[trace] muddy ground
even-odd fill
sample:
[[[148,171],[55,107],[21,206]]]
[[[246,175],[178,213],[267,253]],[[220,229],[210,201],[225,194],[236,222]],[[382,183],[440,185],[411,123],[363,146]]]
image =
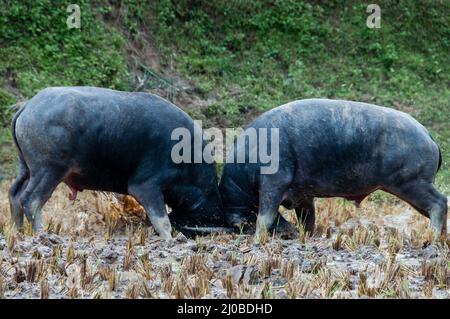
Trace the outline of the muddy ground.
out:
[[[426,219],[400,201],[389,196],[373,195],[364,201],[358,210],[352,203],[337,199],[317,199],[317,231],[312,238],[302,232],[297,240],[282,240],[275,235],[262,244],[254,244],[252,236],[218,234],[190,239],[179,233],[175,234],[177,242],[169,244],[159,239],[151,228],[143,225],[144,213],[130,200],[121,201],[109,194],[82,192],[74,203],[69,201],[67,187],[60,186],[44,209],[45,232],[32,235],[29,229],[24,234],[14,233],[9,224],[9,208],[7,200],[7,182],[0,185],[0,298],[271,298],[450,298],[450,276],[449,241],[433,241],[433,235]],[[282,211],[289,218],[294,218],[290,211]]]

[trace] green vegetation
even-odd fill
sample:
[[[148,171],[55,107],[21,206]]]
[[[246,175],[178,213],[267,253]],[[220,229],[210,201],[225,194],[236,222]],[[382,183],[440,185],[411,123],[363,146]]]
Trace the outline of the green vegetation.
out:
[[[43,88],[50,86],[85,85],[101,86],[122,89],[128,89],[128,69],[122,51],[124,40],[120,33],[113,29],[108,28],[102,21],[97,19],[98,15],[108,13],[106,8],[89,6],[89,0],[80,0],[76,1],[81,10],[81,29],[68,29],[66,21],[69,14],[65,8],[74,1],[30,0],[22,1],[0,1],[0,77],[0,178],[10,175],[13,170],[11,163],[13,158],[11,143],[9,124],[11,120],[11,110],[8,106],[16,102],[30,97]]]
[[[180,1],[176,6],[170,1],[161,1],[158,18],[161,37],[169,52],[177,52],[176,59],[180,71],[184,76],[194,79],[206,95],[216,91],[221,98],[207,110],[208,114],[227,117],[234,123],[242,124],[249,120],[246,114],[254,114],[253,110],[263,111],[295,99],[315,97],[341,98],[364,101],[397,108],[411,113],[427,126],[439,142],[443,151],[444,166],[438,182],[443,187],[450,179],[450,58],[450,17],[444,13],[450,11],[450,3],[446,1],[417,2],[413,1],[379,2],[382,12],[381,29],[370,29],[366,27],[366,5],[347,1],[329,1],[325,3],[290,1],[232,1],[226,0],[207,4],[189,1]]]
[[[381,29],[369,29],[366,25],[366,5],[353,1],[329,1],[257,0],[253,1],[231,0],[204,1],[196,0],[121,1],[120,5],[113,1],[99,0],[94,2],[80,1],[82,16],[82,29],[68,29],[65,23],[67,1],[38,0],[4,4],[2,9],[7,14],[0,17],[0,125],[8,121],[10,114],[5,113],[5,106],[19,98],[32,96],[37,90],[50,85],[94,85],[125,89],[129,88],[129,58],[125,49],[126,42],[140,43],[153,39],[162,56],[163,67],[173,63],[176,72],[196,85],[194,93],[204,99],[214,96],[216,102],[201,110],[203,116],[210,119],[225,118],[228,125],[242,125],[261,112],[291,100],[312,97],[342,98],[369,102],[392,107],[411,113],[429,129],[442,147],[444,164],[438,178],[438,185],[450,195],[450,16],[450,2],[445,0],[425,1],[377,1],[381,8]],[[5,133],[0,133],[0,144],[8,140]]]

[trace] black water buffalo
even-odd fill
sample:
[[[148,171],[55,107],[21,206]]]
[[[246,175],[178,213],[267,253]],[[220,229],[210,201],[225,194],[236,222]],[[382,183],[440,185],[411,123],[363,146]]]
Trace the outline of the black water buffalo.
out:
[[[76,196],[76,192],[84,189],[109,191],[134,196],[145,209],[151,222],[159,234],[166,239],[171,239],[171,223],[181,225],[188,221],[193,226],[222,224],[222,211],[214,165],[203,161],[196,163],[175,163],[171,158],[172,147],[179,141],[172,139],[171,133],[178,128],[187,128],[194,139],[194,121],[182,110],[160,97],[146,93],[131,93],[91,87],[56,87],[43,90],[31,99],[18,111],[13,120],[13,134],[20,156],[20,173],[9,191],[12,219],[17,227],[22,227],[24,213],[36,231],[42,228],[41,209],[59,183],[64,181],[72,191],[72,199]],[[165,204],[172,208],[169,220]]]
[[[274,224],[280,204],[296,211],[299,220],[303,222],[307,231],[313,232],[315,218],[314,197],[342,197],[359,203],[373,191],[382,190],[395,195],[411,205],[422,214],[430,218],[433,226],[438,232],[446,233],[447,199],[432,185],[442,160],[439,147],[424,127],[409,115],[393,109],[362,103],[339,100],[317,99],[308,99],[289,103],[270,110],[256,119],[236,141],[225,165],[219,188],[224,206],[225,217],[230,225],[236,226],[256,221],[256,232],[257,238]],[[259,160],[255,163],[248,163],[248,154],[245,163],[232,162],[240,153],[249,153],[248,130],[256,130],[259,137],[261,128],[278,128],[279,145],[273,145],[269,148],[279,146],[279,168],[274,174],[262,174],[260,170],[264,166]],[[288,223],[280,217],[281,225]]]

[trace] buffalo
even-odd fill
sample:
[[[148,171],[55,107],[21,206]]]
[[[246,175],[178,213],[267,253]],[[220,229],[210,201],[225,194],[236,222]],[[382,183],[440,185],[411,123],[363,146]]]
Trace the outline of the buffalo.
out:
[[[222,207],[214,164],[203,160],[195,162],[177,162],[172,160],[171,152],[177,141],[173,139],[172,132],[178,128],[188,129],[193,139],[200,130],[195,130],[197,124],[181,109],[164,99],[152,94],[140,92],[131,93],[92,87],[55,87],[42,90],[25,104],[14,116],[12,126],[13,137],[19,153],[20,171],[9,192],[10,206],[13,223],[19,228],[23,227],[24,214],[37,232],[42,229],[41,209],[61,181],[70,187],[72,200],[80,190],[98,190],[133,195],[145,209],[150,221],[160,236],[167,240],[171,239],[171,223],[178,227],[188,227],[223,225]],[[166,204],[172,209],[169,220]]]
[[[247,224],[256,225],[256,235],[257,241],[263,233],[276,225],[282,230],[290,230],[288,222],[278,214],[279,204],[295,211],[299,220],[303,223],[306,231],[313,233],[315,220],[314,197],[340,197],[360,203],[365,197],[379,189],[394,195],[408,203],[424,216],[428,217],[438,234],[446,234],[447,200],[434,186],[434,180],[442,161],[439,147],[424,126],[408,114],[389,108],[363,103],[341,100],[319,99],[306,99],[292,102],[275,108],[263,114],[250,124],[236,141],[227,159],[219,186],[227,222],[230,226],[239,227]],[[278,153],[279,163],[275,172],[264,173],[265,164],[259,160],[251,162],[250,156],[255,150],[255,145],[251,145],[248,138],[252,129],[260,139],[263,133],[272,134],[270,129],[277,129],[278,141],[275,145],[269,141],[267,148]],[[240,154],[247,160],[239,162],[235,160]],[[278,218],[278,223],[273,222]]]

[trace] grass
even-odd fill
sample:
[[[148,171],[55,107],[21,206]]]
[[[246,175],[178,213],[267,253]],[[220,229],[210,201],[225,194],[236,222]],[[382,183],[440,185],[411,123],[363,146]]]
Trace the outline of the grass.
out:
[[[416,2],[411,0],[381,1],[382,22],[380,30],[366,28],[366,5],[355,1],[304,2],[294,1],[216,1],[209,3],[161,0],[152,2],[123,1],[120,8],[106,0],[101,0],[90,4],[86,1],[79,1],[82,14],[82,29],[68,29],[65,24],[67,1],[55,7],[50,0],[40,0],[3,5],[6,13],[0,19],[0,38],[4,44],[0,49],[0,178],[10,177],[15,169],[14,152],[8,127],[11,115],[6,106],[31,96],[44,87],[55,85],[94,85],[120,89],[130,89],[131,74],[134,70],[131,55],[138,55],[149,64],[154,64],[153,58],[145,57],[150,44],[154,46],[160,61],[158,67],[162,72],[180,75],[191,84],[186,92],[180,92],[207,101],[205,105],[186,110],[195,117],[203,119],[206,126],[236,126],[245,125],[260,113],[291,100],[314,97],[338,98],[363,101],[396,108],[412,114],[428,128],[439,143],[443,154],[443,167],[437,178],[437,184],[443,192],[450,194],[450,89],[450,65],[448,57],[450,51],[449,16],[442,13],[450,10],[449,1]]]
[[[420,4],[412,1],[379,2],[382,12],[382,26],[379,30],[366,28],[365,5],[360,3],[332,1],[326,3],[287,1],[254,1],[250,2],[234,1],[216,1],[212,4],[191,7],[188,1],[181,1],[176,5],[168,1],[160,1],[159,23],[155,26],[159,33],[164,52],[171,55],[179,72],[196,83],[200,93],[206,96],[214,94],[219,98],[204,111],[208,119],[225,118],[230,125],[244,125],[259,113],[292,100],[315,97],[336,98],[363,101],[395,108],[410,113],[427,126],[442,148],[444,165],[437,181],[439,187],[449,194],[450,162],[450,91],[448,87],[450,73],[448,55],[450,48],[448,25],[450,18],[442,13],[449,10],[449,3],[444,1]]]
[[[420,2],[410,0],[378,1],[382,11],[381,29],[366,28],[366,5],[355,1],[256,1],[220,0],[211,2],[158,0],[149,2],[125,0],[119,6],[110,0],[78,1],[82,14],[82,29],[68,29],[65,24],[67,1],[36,0],[2,3],[0,19],[0,180],[8,180],[0,184],[0,247],[0,297],[82,298],[229,297],[285,298],[318,297],[332,298],[381,297],[385,298],[448,297],[449,281],[448,243],[433,243],[428,221],[417,214],[406,210],[405,204],[392,196],[379,192],[372,194],[359,210],[344,200],[318,200],[317,234],[288,242],[271,235],[263,245],[253,245],[253,238],[245,235],[217,235],[188,240],[182,238],[175,247],[165,246],[143,222],[143,211],[131,201],[104,194],[82,193],[75,204],[68,203],[66,190],[60,187],[45,209],[46,233],[36,238],[37,244],[30,245],[31,233],[17,234],[11,231],[6,193],[9,180],[16,170],[16,158],[9,127],[12,114],[8,106],[30,97],[44,87],[58,85],[92,85],[127,90],[132,88],[130,81],[136,71],[130,61],[135,55],[170,78],[182,78],[188,89],[179,88],[177,99],[184,108],[182,97],[195,98],[187,110],[193,117],[203,119],[206,126],[238,126],[246,124],[262,112],[291,100],[313,97],[341,98],[384,105],[410,113],[428,128],[441,146],[444,166],[437,176],[438,189],[450,196],[450,62],[450,17],[444,13],[450,11],[450,2],[443,0]],[[430,244],[438,250],[438,257],[426,261],[423,255]],[[25,263],[15,264],[16,258],[25,258]]]

